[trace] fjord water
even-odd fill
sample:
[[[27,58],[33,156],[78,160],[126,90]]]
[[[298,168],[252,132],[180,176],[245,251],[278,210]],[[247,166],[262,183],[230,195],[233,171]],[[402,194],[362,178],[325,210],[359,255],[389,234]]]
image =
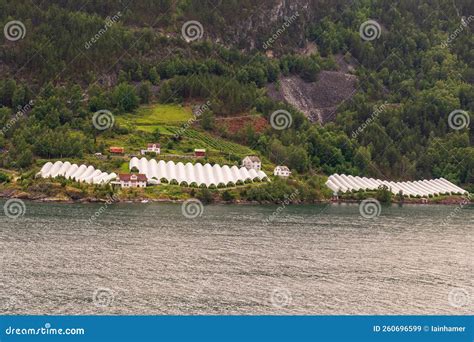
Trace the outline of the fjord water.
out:
[[[101,211],[102,204],[47,204],[26,202],[26,214],[14,221],[0,214],[0,313],[5,314],[465,314],[472,313],[474,208],[467,206],[461,209],[455,206],[412,205],[383,207],[380,217],[373,219],[361,218],[357,204],[292,206],[285,207],[268,226],[264,222],[279,206],[233,205],[206,205],[201,216],[191,220],[183,216],[180,204],[114,204]],[[104,306],[94,304],[93,295],[103,290],[109,297]],[[462,298],[460,307],[451,305],[454,295],[470,293],[471,303]],[[91,226],[86,226],[86,221],[98,211],[102,212]],[[442,224],[452,212],[452,217],[447,224]]]

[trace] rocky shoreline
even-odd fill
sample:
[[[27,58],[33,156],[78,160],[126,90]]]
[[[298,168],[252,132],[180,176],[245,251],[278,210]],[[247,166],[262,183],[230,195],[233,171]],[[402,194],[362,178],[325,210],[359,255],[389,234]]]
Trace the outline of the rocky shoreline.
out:
[[[120,198],[120,196],[107,197],[103,198],[88,196],[73,199],[67,196],[48,196],[44,194],[34,194],[22,191],[14,190],[13,189],[0,191],[0,199],[8,199],[15,198],[29,201],[45,203],[135,203],[182,203],[187,199],[157,198],[151,198],[144,196],[140,196],[132,199],[126,198]],[[429,204],[446,205],[474,204],[473,198],[468,202],[466,197],[458,195],[441,199],[431,198],[427,200],[422,198],[416,198],[404,199],[404,201],[392,201],[391,204],[408,204],[425,205]],[[302,201],[292,201],[287,204],[296,205],[325,204],[335,204],[360,203],[360,200],[350,199],[339,199],[337,200],[329,199],[310,202]],[[242,200],[225,201],[218,199],[214,199],[212,203],[219,204],[257,205],[277,205],[281,203],[267,201],[263,202]]]

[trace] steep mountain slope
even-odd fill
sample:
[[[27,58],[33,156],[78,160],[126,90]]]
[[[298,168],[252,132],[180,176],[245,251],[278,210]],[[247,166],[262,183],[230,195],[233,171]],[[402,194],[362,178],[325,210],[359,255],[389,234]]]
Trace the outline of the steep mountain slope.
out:
[[[97,142],[136,134],[120,124],[120,115],[129,114],[133,118],[140,105],[159,103],[181,105],[188,103],[209,104],[207,110],[192,122],[208,133],[244,144],[275,163],[288,165],[297,174],[328,174],[333,172],[407,179],[443,177],[457,183],[473,183],[472,113],[474,109],[474,41],[472,33],[472,1],[378,1],[276,0],[252,1],[178,1],[166,0],[81,2],[53,0],[32,4],[29,0],[10,1],[0,0],[0,19],[3,26],[20,21],[24,27],[18,39],[3,39],[0,51],[0,123],[3,128],[0,139],[1,167],[27,171],[39,158],[84,157],[106,149]],[[91,124],[96,112],[106,110],[117,116],[117,124],[107,131],[97,131]],[[279,127],[272,120],[277,111],[288,113],[287,125]],[[192,21],[197,21],[198,34],[190,40],[183,28]],[[335,64],[341,57],[354,62],[354,70]],[[361,28],[368,23],[372,24],[376,34],[367,38]],[[150,129],[142,138],[153,140],[161,134]],[[182,148],[183,142],[178,139],[170,143]],[[252,116],[251,120],[222,118]],[[306,118],[326,124],[312,125]]]

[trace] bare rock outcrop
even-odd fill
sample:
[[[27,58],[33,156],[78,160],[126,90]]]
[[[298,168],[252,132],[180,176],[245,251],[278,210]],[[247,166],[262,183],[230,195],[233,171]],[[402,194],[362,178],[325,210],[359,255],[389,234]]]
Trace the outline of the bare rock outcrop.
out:
[[[316,82],[307,83],[298,76],[289,76],[280,79],[280,86],[278,91],[273,83],[268,88],[268,92],[271,97],[277,100],[286,102],[294,106],[306,115],[311,121],[323,123],[333,120],[335,117],[337,108],[340,104],[349,99],[354,95],[356,91],[357,77],[348,73],[337,71],[321,71]]]

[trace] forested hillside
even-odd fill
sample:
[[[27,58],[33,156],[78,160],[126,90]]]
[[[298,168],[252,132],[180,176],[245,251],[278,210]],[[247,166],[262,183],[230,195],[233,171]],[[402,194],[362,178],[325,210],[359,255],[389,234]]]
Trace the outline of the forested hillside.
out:
[[[398,180],[443,177],[472,190],[474,179],[473,115],[474,109],[474,2],[469,0],[401,1],[324,1],[320,0],[208,1],[189,0],[105,1],[67,1],[0,0],[0,22],[4,28],[10,21],[19,21],[24,26],[19,38],[2,36],[0,55],[0,152],[0,168],[22,172],[30,170],[39,158],[80,158],[107,149],[101,141],[136,133],[120,123],[119,117],[134,115],[140,107],[152,103],[189,105],[209,103],[208,109],[192,125],[215,136],[246,145],[275,164],[286,164],[303,178],[335,172]],[[282,77],[293,76],[307,83],[317,82],[321,71],[339,71],[344,63],[352,65],[349,72],[357,78],[354,93],[339,104],[328,123],[312,122],[290,104],[276,101],[267,94],[269,84],[279,90]],[[115,123],[109,130],[99,131],[92,125],[92,117],[99,109],[113,112]],[[202,26],[201,37],[186,40],[182,32],[183,24],[193,19]],[[284,127],[275,127],[271,114],[278,110],[291,113]],[[367,37],[362,25],[370,20],[375,21],[375,37]],[[268,124],[258,126],[247,117],[264,118]],[[230,117],[241,117],[237,127],[225,124]],[[161,137],[159,132],[140,133],[150,140]],[[181,137],[169,138],[174,148],[181,143]]]

